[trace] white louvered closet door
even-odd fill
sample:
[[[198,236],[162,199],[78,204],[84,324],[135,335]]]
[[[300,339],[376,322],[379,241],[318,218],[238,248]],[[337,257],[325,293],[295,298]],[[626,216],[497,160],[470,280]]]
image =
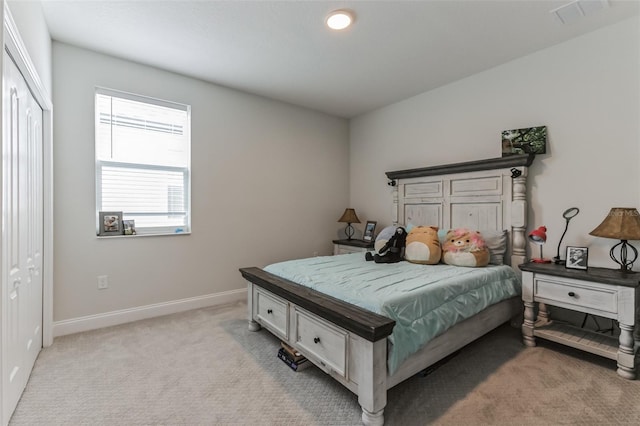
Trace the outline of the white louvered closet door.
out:
[[[43,227],[43,190],[42,129],[43,111],[32,95],[26,82],[12,59],[5,50],[3,64],[3,121],[2,208],[2,274],[2,382],[3,424],[7,423],[23,391],[42,345],[42,305],[43,283],[42,273]]]

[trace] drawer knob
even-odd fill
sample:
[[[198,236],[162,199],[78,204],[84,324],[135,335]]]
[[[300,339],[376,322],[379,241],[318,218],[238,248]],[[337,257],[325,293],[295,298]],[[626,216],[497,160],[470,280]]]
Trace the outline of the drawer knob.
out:
[[[318,337],[316,337],[313,339],[315,344],[318,344],[320,342],[320,338]]]
[[[577,295],[573,292],[568,292],[568,296],[573,297],[574,297]]]
[[[268,309],[267,312],[267,314],[272,314],[273,313],[272,309]]]

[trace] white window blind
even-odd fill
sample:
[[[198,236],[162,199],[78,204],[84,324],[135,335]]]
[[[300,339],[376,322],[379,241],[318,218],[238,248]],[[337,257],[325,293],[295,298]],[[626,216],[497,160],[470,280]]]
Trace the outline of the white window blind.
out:
[[[124,220],[134,220],[137,234],[149,234],[190,232],[190,106],[101,88],[96,90],[95,107],[96,173],[97,211],[122,211]]]

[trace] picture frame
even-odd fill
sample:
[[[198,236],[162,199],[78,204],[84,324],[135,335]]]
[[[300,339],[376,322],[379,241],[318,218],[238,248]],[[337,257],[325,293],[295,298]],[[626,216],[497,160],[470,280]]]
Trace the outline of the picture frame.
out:
[[[375,229],[377,224],[377,221],[367,221],[365,227],[365,229],[363,235],[363,240],[366,241],[373,241],[375,233]]]
[[[588,267],[588,247],[582,247],[568,246],[566,250],[566,260],[565,267],[571,269],[577,269],[586,270]]]
[[[532,154],[546,154],[547,130],[546,126],[533,127],[518,129],[506,130],[502,131],[502,157],[513,155]]]
[[[123,228],[122,211],[99,211],[98,230],[98,236],[104,236],[123,235]]]
[[[123,234],[126,235],[136,235],[135,222],[135,220],[123,220]]]

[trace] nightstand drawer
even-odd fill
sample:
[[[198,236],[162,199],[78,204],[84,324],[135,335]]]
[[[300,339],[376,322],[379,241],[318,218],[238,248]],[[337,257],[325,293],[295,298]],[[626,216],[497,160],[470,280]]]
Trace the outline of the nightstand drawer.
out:
[[[285,301],[256,287],[254,299],[255,301],[254,316],[255,320],[270,330],[275,334],[285,339],[288,339],[288,322],[289,304]]]
[[[616,315],[618,305],[616,288],[611,286],[601,287],[585,285],[581,282],[572,283],[565,280],[561,282],[548,277],[538,277],[535,281],[534,295],[536,299],[541,299],[553,302],[558,302],[559,306],[566,305],[571,308],[569,305],[595,309],[600,311],[609,312]]]
[[[353,239],[351,240],[333,240],[334,248],[334,255],[354,253],[363,253],[374,250],[374,241],[366,241]]]
[[[358,253],[364,253],[369,250],[365,249],[367,248],[354,247],[342,245],[336,245],[334,248],[334,254],[337,255],[343,254]]]
[[[314,315],[294,308],[295,312],[295,346],[322,369],[327,372],[333,372],[343,377],[347,378],[347,373],[346,369],[347,361],[347,356],[348,336],[346,332],[331,325]]]

